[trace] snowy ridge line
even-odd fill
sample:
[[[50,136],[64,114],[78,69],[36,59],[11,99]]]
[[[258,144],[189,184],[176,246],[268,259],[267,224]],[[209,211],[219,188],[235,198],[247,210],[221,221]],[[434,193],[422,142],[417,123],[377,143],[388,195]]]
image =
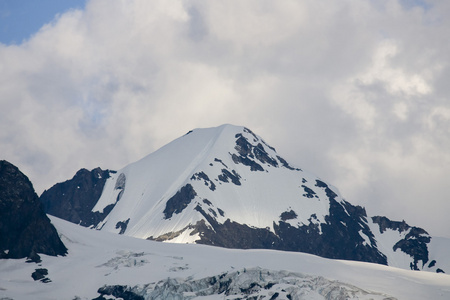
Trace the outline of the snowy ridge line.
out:
[[[207,156],[220,136],[223,131],[223,127],[219,132],[214,138],[210,139],[201,151],[195,157],[181,174],[176,178],[158,203],[159,204],[164,201],[168,199],[176,193],[180,189],[178,188],[185,185],[189,180],[190,176],[195,173],[196,170],[201,164]],[[179,139],[185,138],[184,136]]]
[[[176,178],[167,190],[167,192],[162,196],[160,200],[156,202],[152,209],[148,211],[140,221],[134,225],[129,232],[129,236],[130,235],[138,234],[146,224],[148,219],[152,218],[153,212],[157,206],[160,206],[163,202],[168,200],[178,191],[180,187],[184,186],[189,180],[190,176],[195,173],[201,163],[208,155],[211,149],[212,149],[222,133],[225,127],[223,127],[218,134],[213,137],[196,156],[190,163],[182,173]],[[175,224],[169,232],[176,231],[180,226],[180,224]],[[150,236],[148,232],[140,238],[147,238]],[[182,139],[186,136],[184,136],[178,139]]]

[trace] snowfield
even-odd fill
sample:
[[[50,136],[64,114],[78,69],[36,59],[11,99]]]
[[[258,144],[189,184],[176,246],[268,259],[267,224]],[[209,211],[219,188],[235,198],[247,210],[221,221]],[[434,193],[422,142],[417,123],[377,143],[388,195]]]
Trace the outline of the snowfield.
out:
[[[236,250],[193,244],[178,244],[154,242],[116,234],[105,231],[91,230],[51,216],[52,221],[70,252],[64,257],[53,257],[42,255],[42,263],[25,263],[25,259],[15,260],[0,260],[0,299],[92,299],[100,296],[99,289],[108,299],[115,299],[115,296],[107,296],[108,291],[120,290],[131,291],[143,299],[229,299],[253,297],[260,299],[370,299],[450,299],[450,275],[400,269],[376,264],[327,259],[308,254],[268,250]],[[33,280],[32,274],[37,269],[46,269],[48,274],[40,280]]]

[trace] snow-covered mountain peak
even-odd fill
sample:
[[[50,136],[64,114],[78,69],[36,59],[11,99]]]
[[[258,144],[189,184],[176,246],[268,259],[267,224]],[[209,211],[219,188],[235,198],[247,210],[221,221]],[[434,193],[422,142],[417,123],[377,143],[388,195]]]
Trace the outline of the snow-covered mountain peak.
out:
[[[114,209],[109,215],[97,228],[115,231],[141,238],[157,238],[169,233],[176,233],[203,220],[211,226],[211,221],[205,215],[222,224],[229,219],[241,224],[261,228],[270,228],[273,233],[273,221],[282,218],[293,224],[321,223],[329,210],[329,201],[323,201],[329,193],[339,198],[338,194],[317,178],[292,166],[276,153],[275,149],[246,127],[223,125],[216,128],[196,129],[170,143],[142,159],[125,167],[112,176],[107,182],[101,197],[93,210],[100,212],[110,205],[115,205]],[[177,239],[166,239],[180,242],[192,242],[200,237],[190,235],[177,235]]]
[[[290,164],[277,153],[275,149],[248,128],[226,124],[218,127],[197,129],[191,131],[138,161],[131,164],[116,172],[108,171],[99,179],[104,186],[99,199],[91,204],[92,211],[84,211],[79,223],[98,229],[139,238],[166,242],[207,244],[231,248],[261,248],[305,252],[325,257],[373,262],[409,268],[442,271],[442,265],[436,263],[435,258],[428,255],[429,236],[420,236],[420,229],[412,229],[410,234],[396,235],[392,230],[380,231],[377,227],[395,228],[397,222],[378,218],[369,218],[363,207],[353,205],[342,198],[338,190],[318,177]],[[58,194],[48,191],[47,203],[51,197],[61,203],[79,203],[69,194]],[[95,180],[90,179],[93,191],[96,187]],[[83,189],[72,189],[74,194]]]
[[[142,166],[153,165],[155,160],[159,160],[164,159],[166,163],[165,167],[172,167],[185,170],[192,170],[201,166],[201,164],[211,160],[216,161],[221,160],[216,156],[220,156],[227,161],[230,156],[237,163],[241,163],[250,166],[252,171],[264,171],[263,164],[268,164],[272,166],[282,166],[289,167],[285,161],[281,157],[279,158],[274,148],[270,146],[260,137],[256,135],[246,127],[225,124],[217,127],[209,128],[201,128],[192,130],[183,136],[175,140],[156,151],[133,164]]]

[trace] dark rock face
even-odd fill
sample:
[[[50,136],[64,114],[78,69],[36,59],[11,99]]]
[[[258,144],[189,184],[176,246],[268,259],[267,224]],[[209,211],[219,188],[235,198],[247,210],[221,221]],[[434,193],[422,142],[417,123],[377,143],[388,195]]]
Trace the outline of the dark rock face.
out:
[[[303,252],[317,255],[328,258],[353,260],[377,263],[387,265],[387,257],[378,250],[374,236],[369,228],[365,209],[359,206],[354,206],[345,201],[339,202],[334,199],[338,196],[323,182],[317,179],[316,186],[324,189],[330,201],[330,208],[329,215],[319,224],[315,213],[309,219],[309,224],[300,226],[292,226],[286,221],[297,218],[297,213],[293,210],[282,212],[279,222],[273,222],[274,233],[268,228],[257,228],[238,223],[228,219],[223,223],[219,223],[216,218],[217,214],[212,211],[212,205],[210,201],[202,201],[208,206],[204,209],[200,203],[195,208],[205,219],[192,226],[195,230],[190,235],[199,233],[200,239],[196,243],[232,248],[239,248],[243,249],[258,248]],[[366,240],[361,234],[367,235]]]
[[[396,221],[392,221],[386,217],[380,216],[372,217],[373,222],[379,225],[380,234],[389,229],[396,231],[400,233],[409,231],[404,238],[400,240],[392,247],[395,252],[398,248],[399,249],[413,258],[413,262],[411,264],[411,269],[415,270],[419,270],[418,263],[420,261],[422,261],[422,269],[429,259],[428,253],[429,255],[427,244],[431,242],[431,238],[425,230],[421,228],[409,226],[405,221],[400,222]],[[429,264],[434,266],[436,262],[435,261]]]
[[[191,234],[201,233],[201,240],[197,241],[198,244],[205,244],[229,248],[246,249],[277,249],[278,239],[273,232],[264,228],[253,228],[246,225],[235,222],[228,219],[222,224],[217,222],[215,218],[206,213],[199,205],[196,208],[205,218],[213,228],[208,227],[203,219],[194,226],[195,230]]]
[[[263,167],[259,164],[253,160],[248,157],[240,156],[235,155],[237,154],[232,154],[232,158],[234,162],[234,163],[238,164],[241,163],[245,165],[250,167],[251,171],[264,171]]]
[[[318,197],[314,191],[308,187],[304,185],[301,186],[304,188],[305,194],[302,195],[308,198],[314,198],[314,197],[318,198]]]
[[[262,165],[266,165],[274,167],[279,167],[279,163],[281,163],[281,166],[291,170],[301,171],[301,169],[291,167],[282,157],[276,155],[276,158],[270,156],[265,149],[264,146],[276,152],[275,149],[260,139],[251,131],[247,128],[244,128],[244,131],[252,136],[249,141],[243,134],[239,133],[235,135],[236,140],[235,143],[235,151],[236,149],[239,155],[231,154],[232,159],[235,164],[242,164],[249,167],[251,171],[265,171]]]
[[[277,155],[278,160],[279,160],[284,167],[291,170],[302,171],[302,170],[298,168],[294,168],[289,165],[286,160],[285,160],[281,157]]]
[[[351,260],[371,262],[387,265],[387,257],[377,249],[375,239],[368,226],[366,220],[366,214],[364,209],[358,206],[353,206],[347,202],[343,205],[337,202],[333,199],[330,199],[330,215],[326,217],[325,223],[321,223],[321,233],[318,224],[311,221],[315,216],[311,216],[309,224],[297,227],[293,227],[288,223],[281,221],[277,224],[274,221],[274,226],[275,232],[281,241],[279,250],[283,250],[303,252],[318,255],[326,258]],[[372,244],[367,244],[360,234],[361,232],[368,236]]]
[[[401,222],[396,221],[392,221],[386,217],[382,216],[375,216],[373,217],[372,218],[373,222],[379,225],[379,227],[380,233],[384,233],[387,229],[391,229],[399,232],[400,233],[408,230],[410,227],[404,220]]]
[[[110,299],[110,297],[106,298],[104,297],[105,295],[110,296],[112,296],[116,298],[121,298],[125,300],[144,300],[144,297],[135,293],[132,288],[122,285],[116,285],[112,286],[106,286],[99,288],[97,292],[101,295],[100,296],[92,300],[103,300]]]
[[[291,210],[290,211],[286,211],[281,214],[280,217],[281,220],[284,221],[297,218],[298,215],[294,212],[296,211]]]
[[[219,175],[218,178],[221,181],[226,183],[229,182],[229,178],[233,184],[237,185],[241,185],[240,178],[242,177],[234,170],[231,172],[225,169],[222,169],[222,174]]]
[[[260,143],[258,148],[249,143],[247,139],[241,134],[236,134],[236,139],[237,137],[235,149],[236,149],[240,155],[232,154],[232,158],[235,164],[241,163],[245,165],[250,167],[251,171],[264,171],[263,167],[255,161],[255,156],[262,162],[272,160],[270,157],[269,158]]]
[[[327,184],[319,180],[316,180],[316,186],[321,187],[325,190],[327,196],[330,202],[330,214],[325,218],[326,224],[322,224],[322,238],[328,241],[329,246],[327,250],[330,256],[324,256],[331,258],[339,258],[362,261],[373,262],[387,265],[387,257],[378,250],[374,236],[369,227],[367,221],[367,215],[365,209],[359,206],[355,206],[345,201],[339,203],[334,199],[338,196],[329,188]],[[370,244],[366,243],[361,234],[368,236]]]
[[[67,249],[60,239],[56,230],[46,215],[30,181],[18,168],[6,161],[0,161],[0,258],[23,258],[27,257],[32,261],[36,262],[40,261],[39,253],[54,256],[67,254]]]
[[[428,268],[431,268],[435,266],[436,264],[436,260],[432,260],[428,266]]]
[[[51,281],[50,279],[46,277],[48,274],[48,270],[44,268],[38,268],[40,269],[35,269],[35,272],[31,273],[33,274],[31,275],[34,280],[35,281],[39,280],[44,283],[52,282]]]
[[[128,224],[130,220],[130,218],[129,218],[125,221],[121,221],[117,223],[115,228],[118,229],[120,228],[120,230],[119,234],[124,234],[127,228]]]
[[[203,172],[201,172],[194,174],[191,178],[191,180],[203,180],[206,186],[208,186],[211,191],[213,191],[216,189],[216,185],[209,179],[208,175]]]
[[[97,168],[90,171],[83,169],[79,170],[73,178],[64,182],[55,184],[52,188],[43,192],[40,199],[44,207],[45,212],[49,214],[60,218],[86,227],[95,226],[105,218],[115,205],[110,205],[105,208],[103,212],[92,212],[92,209],[100,198],[104,185],[106,181],[114,171],[104,170]],[[120,176],[117,182],[121,184],[116,188],[122,190],[118,197],[119,200],[125,186],[125,178]]]
[[[197,194],[193,188],[191,184],[187,184],[180,189],[177,193],[166,202],[166,206],[163,212],[165,217],[163,218],[168,219],[172,217],[173,213],[177,214],[184,210],[190,202],[194,199]]]

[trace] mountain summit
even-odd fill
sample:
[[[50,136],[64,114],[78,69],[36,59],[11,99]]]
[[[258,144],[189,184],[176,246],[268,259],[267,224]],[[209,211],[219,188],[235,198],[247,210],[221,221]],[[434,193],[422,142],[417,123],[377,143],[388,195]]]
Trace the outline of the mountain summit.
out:
[[[305,252],[329,258],[363,261],[414,269],[441,271],[429,250],[431,238],[425,230],[379,216],[369,218],[364,208],[353,205],[342,198],[337,189],[316,176],[290,164],[260,137],[247,128],[230,125],[224,125],[214,128],[198,129],[191,131],[144,158],[116,172],[109,171],[105,173],[98,169],[96,173],[104,186],[100,196],[94,198],[83,207],[76,207],[79,216],[87,216],[76,222],[85,226],[140,238],[168,242],[205,244],[231,248],[261,248]],[[77,182],[77,186],[64,189],[54,187],[43,193],[41,199],[45,207],[53,207],[56,212],[73,200],[73,194],[85,189],[84,183],[93,181],[79,180],[93,175],[79,172],[68,184]]]

